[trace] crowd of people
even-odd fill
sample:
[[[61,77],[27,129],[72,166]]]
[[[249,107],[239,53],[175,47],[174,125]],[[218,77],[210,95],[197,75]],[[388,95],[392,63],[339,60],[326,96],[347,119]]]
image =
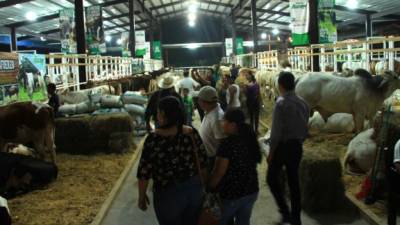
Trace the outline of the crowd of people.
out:
[[[259,87],[252,73],[246,74],[248,84],[245,89],[241,88],[234,82],[238,75],[238,69],[233,64],[230,76],[221,76],[218,72],[218,67],[213,68],[208,79],[202,78],[196,70],[184,71],[184,77],[178,84],[179,93],[176,92],[172,80],[165,76],[159,83],[160,90],[151,95],[145,116],[149,133],[145,140],[137,174],[139,182],[139,208],[145,211],[150,203],[146,193],[149,185],[149,180],[153,180],[153,204],[159,225],[196,225],[201,207],[204,191],[218,194],[222,211],[219,224],[224,224],[249,225],[253,207],[258,197],[259,185],[257,167],[262,158],[257,139],[261,100]],[[298,169],[302,154],[302,144],[307,134],[309,111],[307,104],[294,94],[294,76],[288,72],[282,72],[279,77],[278,83],[282,96],[278,99],[274,110],[271,137],[271,153],[267,159],[269,166],[267,180],[282,217],[278,224],[287,224],[300,225],[300,195],[298,179]],[[291,211],[286,204],[283,189],[280,185],[279,175],[285,165],[291,196]],[[201,117],[201,124],[198,130],[192,126],[192,119],[195,108]],[[246,96],[246,113],[243,109],[239,98],[241,90]],[[215,89],[217,82],[221,83],[219,90]],[[154,129],[149,125],[154,122]]]

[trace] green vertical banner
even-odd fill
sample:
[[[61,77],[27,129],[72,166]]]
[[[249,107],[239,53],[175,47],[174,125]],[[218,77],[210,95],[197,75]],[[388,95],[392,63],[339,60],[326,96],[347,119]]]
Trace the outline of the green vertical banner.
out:
[[[309,36],[309,23],[310,19],[309,12],[309,0],[290,0],[290,16],[291,14],[293,28],[292,29],[292,45],[295,46],[302,45],[306,45],[310,43]]]
[[[135,55],[138,56],[144,56],[146,52],[145,41],[145,30],[137,30],[139,31],[135,31],[135,43],[136,41],[135,50]]]
[[[161,45],[160,41],[153,41],[153,58],[155,59],[159,59],[159,61],[162,57],[161,56]]]
[[[86,28],[86,37],[87,49],[89,50],[89,54],[96,55],[106,52],[106,48],[104,34],[102,16],[102,10],[101,6],[91,6],[85,8]]]
[[[244,38],[238,37],[236,39],[236,51],[237,55],[244,54],[243,39]]]
[[[337,27],[335,21],[336,23],[336,15],[334,5],[335,7],[335,0],[319,0],[318,5],[318,9],[319,39],[319,43],[332,43],[337,41]]]
[[[77,51],[76,37],[75,22],[75,16],[74,14],[75,12],[73,8],[67,8],[59,11],[60,34],[61,50],[61,52],[66,53],[76,53]]]

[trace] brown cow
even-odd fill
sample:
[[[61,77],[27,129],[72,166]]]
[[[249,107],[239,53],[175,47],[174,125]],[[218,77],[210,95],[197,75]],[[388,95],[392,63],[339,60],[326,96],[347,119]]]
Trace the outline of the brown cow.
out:
[[[26,102],[20,102],[1,107],[0,108],[0,150],[3,150],[6,144],[11,142],[14,143],[28,144],[33,143],[34,147],[38,153],[40,159],[50,162],[55,162],[56,154],[55,155],[54,135],[55,125],[53,111],[51,107],[45,104]]]

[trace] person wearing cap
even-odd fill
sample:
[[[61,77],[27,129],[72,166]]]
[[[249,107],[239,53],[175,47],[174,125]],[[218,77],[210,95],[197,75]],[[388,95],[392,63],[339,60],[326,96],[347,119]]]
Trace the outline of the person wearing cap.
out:
[[[225,136],[222,131],[221,127],[221,123],[223,119],[224,113],[219,104],[216,89],[210,86],[206,86],[201,88],[198,94],[198,102],[201,108],[205,111],[205,115],[201,124],[199,132],[205,146],[210,163],[209,168],[212,169],[215,158],[217,149],[219,146],[220,142]]]
[[[178,93],[176,93],[174,85],[174,80],[172,76],[168,75],[167,75],[160,79],[158,83],[159,90],[158,90],[152,94],[150,98],[147,106],[145,111],[145,115],[146,127],[148,131],[152,131],[150,123],[152,119],[156,122],[155,125],[158,126],[157,119],[157,107],[160,100],[165,97],[169,96],[173,96],[179,99],[180,102],[183,108],[183,103],[182,99]]]

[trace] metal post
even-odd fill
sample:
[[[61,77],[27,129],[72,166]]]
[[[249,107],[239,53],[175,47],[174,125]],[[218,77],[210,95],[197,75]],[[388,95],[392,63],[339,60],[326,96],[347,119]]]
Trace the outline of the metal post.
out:
[[[135,57],[135,11],[134,0],[129,0],[129,21],[130,27],[129,44],[129,48],[131,53],[131,57]]]
[[[11,35],[10,41],[11,39],[11,43],[10,48],[12,53],[12,51],[16,51],[18,50],[17,45],[16,29],[17,28],[13,27],[11,29],[11,33],[10,37]]]
[[[77,53],[80,54],[86,54],[86,47],[85,32],[84,15],[84,11],[83,0],[75,0],[75,27],[76,31],[77,49]],[[86,82],[86,70],[85,66],[79,66],[79,83]],[[81,58],[79,58],[79,63],[85,63],[85,59]]]
[[[372,37],[372,27],[371,16],[372,15],[368,14],[366,16],[365,29],[366,27],[366,37]]]
[[[153,20],[151,20],[150,23],[149,34],[150,50],[150,57],[152,60],[153,56],[153,44],[154,38],[153,23],[154,25]]]
[[[316,0],[310,0],[309,3],[310,15],[309,30],[310,40],[310,44],[318,44],[319,42],[319,35],[318,16],[318,1]],[[312,71],[320,71],[319,64],[319,58],[317,55],[312,57]]]
[[[222,46],[221,51],[222,49],[222,57],[225,57],[226,56],[225,41],[225,30],[224,25],[225,25],[223,20],[221,20],[221,34]]]
[[[233,11],[231,16],[232,30],[232,38],[233,46],[232,44],[233,51],[233,55],[236,55],[236,32],[235,17],[235,16]]]
[[[256,4],[256,0],[251,0],[251,13],[252,25],[253,43],[254,47],[252,48],[254,49],[253,52],[256,53],[257,53],[258,47],[258,40],[257,23],[257,13]]]

